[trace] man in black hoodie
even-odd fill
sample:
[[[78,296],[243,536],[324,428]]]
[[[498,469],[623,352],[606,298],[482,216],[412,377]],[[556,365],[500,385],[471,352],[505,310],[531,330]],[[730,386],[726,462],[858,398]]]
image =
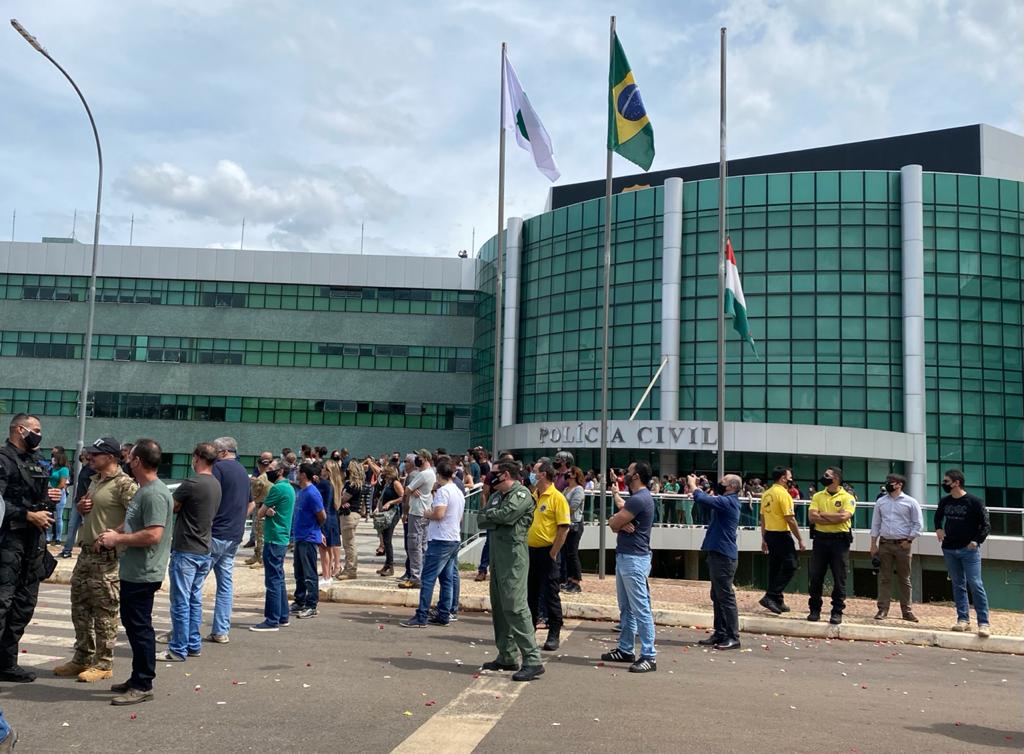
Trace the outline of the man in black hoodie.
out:
[[[982,581],[981,556],[981,546],[990,532],[989,515],[984,502],[964,489],[965,481],[963,473],[958,469],[950,469],[943,475],[942,488],[947,494],[939,502],[935,517],[935,532],[942,549],[952,584],[957,613],[957,622],[951,630],[959,632],[967,631],[970,627],[969,618],[968,587],[973,599],[977,616],[979,637],[986,637],[990,635],[987,595]]]

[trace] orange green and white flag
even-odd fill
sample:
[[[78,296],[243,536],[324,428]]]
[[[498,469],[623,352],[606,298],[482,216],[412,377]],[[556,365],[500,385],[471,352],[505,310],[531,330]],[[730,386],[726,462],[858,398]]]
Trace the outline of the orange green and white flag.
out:
[[[747,308],[742,288],[735,254],[731,242],[731,238],[727,237],[725,250],[726,278],[724,296],[724,310],[726,315],[732,318],[734,328],[743,340],[749,343],[756,354],[756,348],[750,332],[747,316]]]

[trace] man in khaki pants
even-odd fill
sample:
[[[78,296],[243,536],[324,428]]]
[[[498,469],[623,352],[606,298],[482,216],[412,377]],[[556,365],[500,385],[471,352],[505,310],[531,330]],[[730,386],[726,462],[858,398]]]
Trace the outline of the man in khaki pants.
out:
[[[96,473],[85,496],[77,504],[84,517],[79,533],[81,551],[74,568],[70,583],[72,616],[76,636],[74,657],[69,661],[55,668],[54,673],[59,677],[77,677],[80,682],[95,682],[111,678],[113,653],[119,618],[120,589],[118,549],[96,546],[97,538],[105,531],[119,528],[123,523],[130,502],[139,486],[120,467],[121,446],[114,438],[100,438],[86,450]]]
[[[892,573],[895,568],[899,586],[902,617],[905,621],[917,623],[918,619],[912,611],[911,567],[913,542],[921,533],[923,526],[922,510],[917,500],[903,493],[906,478],[899,474],[888,474],[885,486],[886,494],[876,500],[872,516],[870,554],[872,558],[879,557],[877,613],[874,620],[883,620],[887,617],[892,593]]]
[[[344,567],[337,579],[342,580],[349,580],[357,578],[357,567],[358,563],[357,548],[355,542],[356,529],[361,519],[361,505],[362,491],[366,475],[366,471],[359,461],[353,460],[348,463],[348,473],[337,512],[340,522],[340,527],[344,557]],[[332,511],[327,515],[334,515]]]
[[[251,494],[254,506],[254,510],[258,512],[272,485],[267,477],[266,470],[270,468],[273,461],[273,454],[268,451],[264,451],[259,456],[257,473],[250,478]],[[243,562],[253,569],[262,568],[263,532],[263,518],[253,514],[253,525],[254,554]]]

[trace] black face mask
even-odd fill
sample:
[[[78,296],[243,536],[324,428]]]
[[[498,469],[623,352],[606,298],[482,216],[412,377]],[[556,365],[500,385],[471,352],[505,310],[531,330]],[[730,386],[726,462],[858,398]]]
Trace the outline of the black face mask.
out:
[[[27,431],[22,437],[24,443],[27,449],[31,451],[36,449],[40,445],[42,437],[40,432],[31,431]]]
[[[719,495],[726,495],[726,487],[723,482],[717,482],[714,487],[715,492]]]
[[[834,480],[824,476],[823,476],[818,480],[824,489],[830,486]]]
[[[269,482],[276,482],[280,478],[281,474],[280,470],[273,469],[275,470],[266,470],[266,475]]]
[[[888,493],[893,493],[896,489],[896,484],[892,483],[886,483],[885,488]]]
[[[941,487],[946,494],[951,493],[953,488],[951,484],[947,483],[943,483],[942,482]]]
[[[414,462],[415,467],[419,468],[423,466],[423,459],[420,457],[416,457],[415,461]]]

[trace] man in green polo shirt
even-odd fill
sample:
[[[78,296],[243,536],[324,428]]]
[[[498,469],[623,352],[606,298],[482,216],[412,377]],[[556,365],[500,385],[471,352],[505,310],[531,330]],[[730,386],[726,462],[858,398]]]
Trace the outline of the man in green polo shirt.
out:
[[[282,472],[282,461],[276,458],[266,472],[267,480],[272,484],[257,515],[263,522],[263,534],[264,542],[263,557],[265,581],[265,621],[249,627],[253,631],[277,631],[280,626],[287,626],[289,622],[289,606],[285,582],[284,563],[290,536],[296,494],[294,488]]]

